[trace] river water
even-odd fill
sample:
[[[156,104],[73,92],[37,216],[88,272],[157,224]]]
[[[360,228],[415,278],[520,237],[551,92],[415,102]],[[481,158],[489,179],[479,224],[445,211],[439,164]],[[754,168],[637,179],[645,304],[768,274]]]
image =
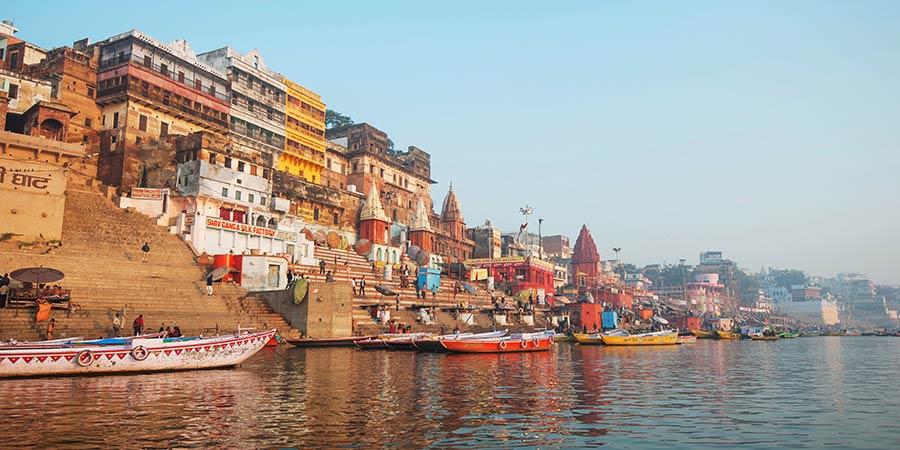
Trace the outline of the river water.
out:
[[[267,348],[236,369],[121,376],[3,380],[0,446],[7,448],[591,448],[663,449],[734,448],[826,448],[881,449],[900,448],[900,401],[896,382],[900,367],[900,337],[820,337],[767,342],[751,341],[700,341],[695,344],[652,348],[629,348],[556,344],[553,351],[527,354],[447,355],[345,348]]]

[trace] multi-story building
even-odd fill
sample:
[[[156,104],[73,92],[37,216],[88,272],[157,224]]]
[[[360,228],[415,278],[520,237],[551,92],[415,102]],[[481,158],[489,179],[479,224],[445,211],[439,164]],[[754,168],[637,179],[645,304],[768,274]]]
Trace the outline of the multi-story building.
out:
[[[346,148],[332,141],[326,140],[326,158],[324,170],[322,171],[321,184],[331,188],[345,190],[348,182],[347,171],[349,161]]]
[[[542,238],[543,253],[546,258],[556,258],[567,259],[572,257],[572,248],[570,247],[569,238],[564,235],[555,235],[551,236],[547,236]]]
[[[368,188],[374,180],[380,194],[383,207],[388,217],[395,223],[409,224],[415,215],[415,206],[419,198],[424,200],[427,211],[433,211],[433,203],[431,197],[431,185],[435,183],[430,177],[430,155],[417,147],[409,146],[407,152],[399,152],[389,149],[388,138],[386,133],[366,123],[361,123],[329,129],[327,133],[328,139],[347,149],[347,157],[349,161],[347,176],[347,185],[349,190],[360,191]]]
[[[99,58],[99,48],[88,45],[87,38],[74,43],[72,47],[59,47],[49,51],[41,62],[28,66],[25,72],[33,77],[51,82],[51,99],[63,104],[74,113],[69,122],[64,140],[68,142],[85,144],[87,153],[94,153],[99,147],[99,133],[101,125],[101,112],[96,102],[97,74]]]
[[[473,251],[473,258],[478,259],[494,259],[502,257],[502,244],[501,231],[497,228],[488,220],[483,225],[478,226],[471,230],[472,239],[475,243],[475,247]]]
[[[125,189],[142,185],[142,175],[148,164],[136,155],[143,145],[159,141],[161,137],[173,134],[183,135],[199,131],[206,131],[223,136],[227,135],[230,123],[229,83],[224,74],[199,60],[187,42],[180,40],[165,44],[134,29],[112,37],[96,44],[101,49],[97,79],[97,103],[101,109],[101,143],[98,176],[105,183]],[[230,165],[232,157],[225,154],[226,166]]]
[[[199,60],[227,76],[231,95],[230,135],[235,150],[249,155],[264,168],[261,176],[268,178],[267,169],[274,167],[285,148],[286,98],[286,88],[281,75],[267,68],[263,59],[256,49],[245,55],[228,46],[222,48],[198,55]]]
[[[5,20],[0,23],[0,68],[15,72],[19,72],[25,70],[27,66],[39,63],[46,55],[47,51],[40,47],[17,38],[13,35],[19,31],[13,24],[13,21]]]
[[[325,167],[325,106],[319,95],[282,76],[282,81],[286,88],[286,119],[285,123],[286,137],[284,150],[278,162],[278,170],[303,178],[313,183],[321,183],[321,174]]]

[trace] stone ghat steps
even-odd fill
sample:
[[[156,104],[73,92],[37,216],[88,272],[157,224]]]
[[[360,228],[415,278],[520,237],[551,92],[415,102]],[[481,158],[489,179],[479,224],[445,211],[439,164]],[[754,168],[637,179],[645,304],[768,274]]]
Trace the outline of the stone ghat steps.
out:
[[[56,268],[64,272],[67,276],[57,284],[72,290],[72,302],[79,306],[69,318],[65,310],[53,309],[50,315],[59,321],[57,336],[64,330],[72,336],[79,335],[94,337],[111,333],[111,322],[115,313],[127,304],[126,331],[130,332],[131,321],[139,314],[143,314],[148,331],[162,323],[179,325],[185,334],[195,334],[217,328],[226,331],[236,330],[237,326],[261,329],[277,328],[280,334],[288,337],[299,335],[263,300],[249,296],[241,287],[227,283],[215,283],[213,296],[206,296],[205,269],[196,265],[194,256],[186,244],[144,215],[118,208],[98,191],[86,186],[74,186],[67,191],[66,214],[63,226],[62,245],[26,251],[0,246],[0,271],[39,265]],[[43,337],[47,323],[33,324],[35,307],[0,311],[0,339]],[[151,248],[147,263],[141,262],[142,254],[139,247],[148,241]]]

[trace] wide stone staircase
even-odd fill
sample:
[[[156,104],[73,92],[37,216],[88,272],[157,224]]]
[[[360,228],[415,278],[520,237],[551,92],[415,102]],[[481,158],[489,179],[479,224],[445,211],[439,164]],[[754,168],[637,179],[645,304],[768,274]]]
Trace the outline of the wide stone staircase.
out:
[[[483,284],[468,283],[477,287],[477,294],[471,294],[463,290],[455,294],[454,286],[457,279],[442,277],[440,290],[434,297],[429,290],[424,300],[416,297],[414,282],[417,266],[404,255],[401,264],[407,264],[410,272],[410,283],[408,288],[400,288],[400,274],[394,270],[390,280],[384,280],[384,269],[373,270],[372,263],[352,250],[344,250],[334,249],[323,246],[315,246],[315,254],[317,261],[326,261],[326,271],[331,271],[336,283],[351,283],[351,279],[366,280],[365,296],[356,295],[353,300],[353,316],[358,334],[376,334],[387,330],[387,325],[377,323],[370,314],[369,308],[374,305],[384,305],[390,307],[392,318],[408,325],[413,325],[413,331],[437,332],[442,325],[446,330],[451,330],[458,325],[462,331],[484,331],[492,325],[490,315],[485,312],[493,306]],[[479,311],[475,316],[476,326],[467,326],[455,318],[451,310],[462,303]],[[417,323],[415,309],[419,307],[434,307],[436,314],[436,325],[424,326]],[[318,266],[299,266],[304,276],[314,281],[325,281],[326,276],[321,274]],[[398,312],[395,297],[384,296],[374,289],[376,285],[387,287],[400,295],[400,307]],[[501,327],[515,329],[515,325]]]
[[[65,279],[54,283],[71,290],[71,300],[76,306],[68,310],[53,309],[51,315],[57,322],[55,337],[90,337],[109,336],[112,331],[112,320],[116,312],[125,311],[126,324],[123,333],[132,334],[131,323],[139,314],[144,316],[145,331],[155,331],[161,327],[179,326],[184,334],[208,334],[232,332],[238,328],[277,329],[283,337],[296,337],[300,333],[292,328],[261,299],[250,296],[240,286],[230,283],[214,283],[214,295],[206,296],[205,269],[196,263],[193,253],[184,242],[143,214],[116,207],[98,188],[69,182],[61,246],[38,244],[24,247],[16,242],[0,243],[0,273],[24,267],[41,266],[58,269],[65,273]],[[35,307],[0,309],[0,339],[34,340],[44,337],[47,322],[34,323]],[[151,248],[146,262],[142,261],[141,246],[147,241]]]

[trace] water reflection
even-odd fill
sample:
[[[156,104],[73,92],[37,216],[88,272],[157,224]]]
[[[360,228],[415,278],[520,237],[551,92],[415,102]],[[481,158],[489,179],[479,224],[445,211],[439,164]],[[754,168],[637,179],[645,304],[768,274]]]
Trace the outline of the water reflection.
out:
[[[693,345],[651,348],[624,348],[559,344],[552,352],[494,355],[443,355],[351,349],[267,349],[238,369],[143,375],[52,379],[3,380],[5,424],[0,429],[0,442],[19,447],[61,448],[180,447],[209,448],[285,447],[312,448],[430,447],[579,448],[607,445],[617,448],[729,448],[740,445],[750,448],[892,448],[900,439],[895,412],[900,405],[891,383],[900,369],[900,338],[829,338],[766,342],[703,341]]]

